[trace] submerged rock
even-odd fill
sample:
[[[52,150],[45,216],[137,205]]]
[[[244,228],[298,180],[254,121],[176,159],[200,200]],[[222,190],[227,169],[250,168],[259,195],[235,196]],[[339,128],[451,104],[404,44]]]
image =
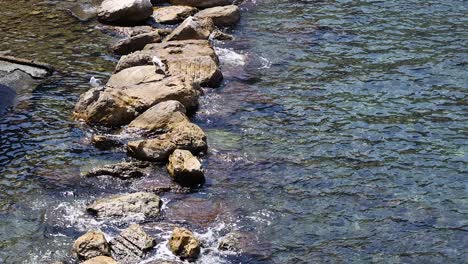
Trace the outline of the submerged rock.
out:
[[[217,6],[229,5],[232,4],[232,0],[169,0],[169,2],[173,5],[183,5],[196,7],[201,8],[207,8]]]
[[[110,257],[104,256],[99,256],[90,259],[86,261],[81,263],[82,264],[118,264],[115,260]]]
[[[136,35],[129,38],[123,39],[119,41],[111,47],[112,52],[118,55],[125,55],[135,51],[141,50],[148,44],[154,43],[161,42],[162,38],[158,32],[150,32]]]
[[[116,147],[121,146],[122,144],[119,139],[116,138],[116,137],[105,135],[93,135],[91,138],[91,142],[96,148],[106,150],[106,149],[110,149]]]
[[[225,236],[219,239],[218,248],[219,250],[226,251],[241,252],[244,247],[245,249],[246,240],[248,239],[246,235],[242,233],[238,232],[231,232],[233,233],[229,233]]]
[[[198,11],[196,8],[188,6],[180,6],[174,5],[176,6],[169,6],[154,8],[153,14],[152,16],[155,20],[156,22],[170,24],[174,24],[184,20],[188,17],[193,15]]]
[[[134,24],[145,20],[152,15],[153,9],[152,5],[150,0],[104,0],[101,5],[98,11],[98,20],[103,23],[118,24]]]
[[[91,169],[88,173],[85,174],[86,177],[109,176],[111,176],[123,179],[127,179],[141,177],[145,175],[143,169],[149,166],[149,165],[145,163],[135,162],[124,162],[116,164],[105,165],[101,167]]]
[[[229,5],[225,6],[221,6],[209,8],[202,10],[195,15],[195,17],[204,18],[211,18],[215,26],[220,27],[229,27],[235,25],[240,19],[240,12],[239,8],[235,5]]]
[[[156,194],[145,192],[134,193],[114,196],[100,199],[94,202],[87,207],[88,212],[98,217],[125,217],[140,214],[142,214],[146,217],[155,217],[159,215],[160,208],[162,203],[160,199]]]
[[[187,229],[181,228],[176,227],[173,231],[168,244],[171,251],[176,255],[184,259],[194,260],[199,256],[201,244],[199,240],[195,237],[193,233]]]
[[[108,243],[103,233],[95,230],[91,230],[77,239],[73,246],[73,252],[77,257],[78,259],[83,260],[90,259],[97,256],[110,256],[110,248]]]
[[[192,155],[190,151],[177,149],[173,152],[169,158],[169,162],[167,166],[168,173],[174,178],[175,181],[183,186],[196,186],[204,183],[205,179],[201,164],[196,157]]]
[[[166,37],[164,41],[172,41],[181,40],[198,39],[207,40],[212,32],[215,28],[212,20],[209,18],[193,17],[191,16],[186,19],[175,29]]]
[[[143,256],[156,245],[155,239],[149,235],[144,231],[140,225],[135,224],[124,230],[116,237],[110,241],[112,252],[114,258],[123,263],[138,263]]]
[[[18,70],[28,74],[29,75],[34,78],[41,79],[51,75],[54,71],[54,69],[51,65],[33,60],[23,59],[5,55],[0,55],[0,72],[11,73]]]

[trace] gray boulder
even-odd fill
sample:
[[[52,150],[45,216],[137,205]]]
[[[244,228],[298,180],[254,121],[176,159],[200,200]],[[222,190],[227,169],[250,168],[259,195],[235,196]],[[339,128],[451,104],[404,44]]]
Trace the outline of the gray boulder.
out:
[[[143,230],[141,226],[137,224],[134,224],[124,230],[116,237],[110,241],[112,252],[113,257],[122,263],[132,264],[133,263],[139,263],[142,257],[150,250],[156,245],[155,239],[149,235]]]
[[[98,11],[98,20],[103,23],[116,24],[133,24],[144,21],[152,15],[153,9],[152,5],[150,0],[104,0],[101,5]]]
[[[89,213],[98,217],[125,217],[142,214],[146,217],[155,217],[159,215],[160,208],[162,203],[160,199],[156,194],[145,192],[134,193],[114,196],[100,199],[94,202],[86,208]]]

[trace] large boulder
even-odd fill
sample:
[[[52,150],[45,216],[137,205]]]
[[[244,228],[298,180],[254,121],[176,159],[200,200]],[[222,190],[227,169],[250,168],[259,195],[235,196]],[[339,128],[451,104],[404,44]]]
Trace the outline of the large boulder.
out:
[[[103,233],[95,230],[91,230],[77,239],[74,243],[73,248],[73,252],[79,260],[83,260],[90,259],[97,256],[110,256],[110,248],[108,243]]]
[[[148,44],[154,43],[161,42],[162,38],[158,32],[152,32],[148,33],[145,33],[133,36],[119,41],[110,48],[115,54],[120,55],[125,55],[135,51],[141,50]]]
[[[141,22],[152,16],[153,8],[150,0],[104,0],[101,5],[98,11],[98,20],[103,23],[116,24],[133,24]]]
[[[158,103],[169,100],[176,100],[183,104],[187,110],[194,110],[198,105],[199,90],[195,89],[193,82],[187,81],[183,78],[177,77],[168,77],[156,82],[143,83],[138,85],[133,85],[122,87],[116,87],[108,86],[104,89],[100,88],[94,88],[81,95],[80,99],[75,108],[74,114],[77,119],[81,119],[90,124],[98,124],[112,127],[125,125],[129,123],[141,113]]]
[[[155,20],[156,22],[170,24],[174,24],[184,20],[188,17],[193,15],[198,11],[197,8],[192,7],[188,6],[179,6],[175,5],[177,6],[170,6],[160,7],[154,8],[153,14],[152,16]]]
[[[207,40],[212,32],[215,30],[215,27],[212,20],[209,18],[195,17],[191,16],[186,19],[175,29],[166,37],[164,41],[188,40],[191,39],[200,39]]]
[[[145,47],[143,51],[138,51],[122,57],[119,61],[114,72],[119,72],[132,67],[147,65],[152,65],[152,59],[155,55],[168,66],[168,73],[171,75],[184,75],[194,82],[205,86],[216,87],[220,85],[223,77],[218,65],[218,57],[208,41],[204,40],[187,40],[183,41],[173,41],[161,43],[150,44]]]
[[[112,252],[113,257],[122,263],[132,264],[133,263],[139,263],[142,257],[150,250],[156,245],[155,239],[146,233],[141,226],[137,224],[134,224],[124,230],[116,237],[110,241]]]
[[[229,5],[225,6],[222,6],[209,8],[202,10],[195,15],[195,17],[204,18],[211,18],[215,26],[220,27],[227,27],[234,26],[240,19],[240,12],[239,8],[235,5]]]
[[[162,203],[160,199],[156,194],[145,192],[134,193],[114,196],[97,200],[88,206],[86,210],[90,213],[98,217],[123,217],[134,216],[142,213],[145,217],[155,217],[159,215],[160,208]]]
[[[187,229],[181,228],[176,227],[173,231],[168,244],[171,251],[176,255],[183,259],[187,259],[192,260],[196,259],[200,253],[201,244],[199,240],[195,237],[193,233]]]
[[[180,122],[187,121],[187,117],[185,116],[186,110],[184,106],[178,101],[171,100],[169,101],[162,102],[152,107],[143,113],[134,120],[128,125],[128,128],[133,128],[140,129],[151,132],[156,132],[163,133],[168,132],[173,125]]]
[[[190,151],[177,149],[173,152],[169,158],[169,162],[167,166],[168,171],[175,181],[181,185],[190,187],[199,185],[205,182],[204,172],[203,172],[201,163],[199,161]]]
[[[118,264],[115,260],[110,257],[104,256],[99,256],[90,259],[86,261],[81,263],[82,264]]]
[[[217,6],[230,5],[234,1],[230,0],[169,0],[169,2],[173,5],[183,5],[196,7],[201,8],[207,8]]]

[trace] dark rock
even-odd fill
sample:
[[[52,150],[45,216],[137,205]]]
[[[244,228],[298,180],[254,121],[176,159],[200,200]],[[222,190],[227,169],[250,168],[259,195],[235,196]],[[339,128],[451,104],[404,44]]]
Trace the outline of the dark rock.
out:
[[[156,245],[155,239],[150,236],[144,231],[140,225],[135,224],[124,230],[116,237],[110,241],[112,252],[114,258],[123,263],[129,264],[134,263],[138,263],[143,256]]]
[[[105,150],[120,146],[122,145],[122,141],[121,143],[120,140],[113,136],[105,135],[93,135],[91,138],[91,143],[97,148]]]
[[[148,44],[154,43],[161,42],[162,37],[160,36],[158,32],[152,32],[148,33],[145,33],[133,36],[119,41],[110,48],[115,54],[120,55],[125,55],[135,51],[141,50]]]
[[[143,169],[149,166],[149,164],[137,162],[122,162],[122,163],[107,165],[90,170],[85,176],[88,177],[107,176],[111,176],[123,179],[127,179],[141,177],[145,175]]]
[[[134,193],[114,196],[100,199],[94,202],[87,207],[88,212],[99,217],[125,217],[140,214],[142,214],[146,217],[154,217],[158,216],[161,205],[161,200],[156,194],[143,192]]]
[[[103,233],[95,230],[91,230],[77,239],[73,246],[73,252],[77,257],[78,259],[83,260],[90,259],[97,256],[110,256],[110,248],[108,243]]]

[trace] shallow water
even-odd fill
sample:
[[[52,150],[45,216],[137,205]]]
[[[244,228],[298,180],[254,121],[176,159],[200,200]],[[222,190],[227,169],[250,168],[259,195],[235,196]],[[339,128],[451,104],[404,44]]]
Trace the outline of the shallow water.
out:
[[[467,128],[468,48],[468,4],[463,0],[435,1],[276,1],[245,2],[241,23],[233,32],[237,39],[226,44],[218,43],[226,79],[223,86],[216,90],[207,90],[194,121],[208,133],[210,151],[203,159],[209,181],[202,189],[187,195],[166,194],[163,218],[148,224],[155,236],[166,222],[188,225],[202,236],[207,246],[202,263],[466,263],[468,256]],[[79,174],[94,165],[123,159],[125,155],[120,151],[98,151],[87,143],[91,129],[71,120],[71,112],[79,94],[88,89],[87,82],[92,74],[106,79],[116,60],[107,52],[107,45],[115,39],[95,29],[95,22],[77,22],[66,10],[83,1],[0,1],[0,49],[22,57],[36,58],[54,65],[59,71],[46,83],[36,89],[19,94],[15,107],[0,117],[0,263],[37,263],[66,259],[73,240],[89,228],[101,227],[111,236],[127,223],[98,222],[82,213],[86,202],[106,194],[138,189],[153,178],[149,177],[131,183],[116,183],[110,180],[84,180]],[[233,229],[249,234],[251,243],[242,255],[224,255],[214,249],[218,238]],[[150,258],[169,257],[162,243]]]

